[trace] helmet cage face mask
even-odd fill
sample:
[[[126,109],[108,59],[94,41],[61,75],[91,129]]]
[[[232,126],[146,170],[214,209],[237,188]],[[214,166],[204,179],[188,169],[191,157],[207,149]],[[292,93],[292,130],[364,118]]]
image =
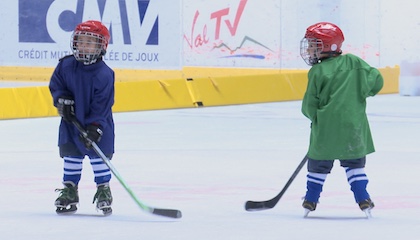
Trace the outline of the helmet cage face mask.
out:
[[[103,36],[99,34],[83,31],[75,31],[72,36],[71,41],[71,47],[73,54],[77,61],[83,62],[86,65],[93,64],[106,53],[106,47],[107,39]]]
[[[324,46],[323,42],[321,39],[311,38],[304,38],[301,40],[300,49],[300,54],[302,58],[307,64],[311,66],[320,62],[321,58],[321,53],[323,52]]]

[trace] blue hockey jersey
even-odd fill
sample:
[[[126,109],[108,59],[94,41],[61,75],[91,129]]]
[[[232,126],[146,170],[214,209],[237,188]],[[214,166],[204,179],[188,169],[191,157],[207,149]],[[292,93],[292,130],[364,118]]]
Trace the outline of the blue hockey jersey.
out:
[[[72,55],[61,59],[54,71],[49,84],[49,88],[53,98],[54,107],[57,105],[58,98],[63,97],[72,97],[75,102],[74,108],[76,117],[84,127],[92,123],[99,124],[103,132],[103,135],[98,145],[106,155],[114,153],[114,141],[115,137],[114,130],[114,125],[112,113],[112,107],[114,103],[114,88],[115,76],[114,71],[110,68],[101,60],[89,66],[77,61]],[[96,155],[93,150],[87,150],[84,145],[79,139],[79,132],[71,123],[61,120],[59,128],[59,133],[58,146],[72,141],[78,148],[80,152],[86,155]]]

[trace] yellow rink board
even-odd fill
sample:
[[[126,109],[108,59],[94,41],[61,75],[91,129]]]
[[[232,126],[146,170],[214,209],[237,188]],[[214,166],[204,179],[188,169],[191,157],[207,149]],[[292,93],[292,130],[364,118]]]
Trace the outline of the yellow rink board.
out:
[[[116,69],[115,98],[114,112],[119,112],[149,110],[215,106],[297,100],[302,99],[307,83],[307,70],[269,69],[216,68],[215,68],[186,67],[181,70],[138,70]],[[52,104],[52,99],[47,86],[39,86],[35,87],[24,87],[0,88],[0,119],[9,119],[56,116],[56,110]],[[52,68],[19,67],[0,67],[0,80],[15,81],[25,81],[44,82],[48,82],[53,70]],[[399,66],[378,69],[383,73],[385,81],[384,87],[380,93],[398,93]]]

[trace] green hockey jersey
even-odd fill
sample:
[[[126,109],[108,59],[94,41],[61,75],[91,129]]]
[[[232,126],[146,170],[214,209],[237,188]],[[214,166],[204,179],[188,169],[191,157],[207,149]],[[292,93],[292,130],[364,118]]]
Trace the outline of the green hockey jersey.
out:
[[[360,58],[351,54],[347,54],[323,60],[321,63],[313,65],[308,74],[308,82],[307,89],[302,102],[302,113],[311,120],[311,130],[308,157],[317,160],[330,160],[339,159],[343,160],[360,158],[375,151],[370,129],[366,113],[366,98],[377,94],[383,88],[383,79],[380,73],[376,68],[372,67]]]

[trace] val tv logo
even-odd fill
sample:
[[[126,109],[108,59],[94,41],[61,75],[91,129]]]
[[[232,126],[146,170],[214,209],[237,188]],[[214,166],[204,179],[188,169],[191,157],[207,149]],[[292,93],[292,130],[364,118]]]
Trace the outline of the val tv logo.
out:
[[[55,43],[63,41],[68,41],[71,34],[77,24],[83,21],[91,19],[100,20],[107,26],[110,31],[111,37],[111,44],[124,44],[159,45],[159,36],[158,32],[159,24],[159,0],[56,0],[44,0],[40,1],[30,0],[19,0],[19,42],[42,43]]]

